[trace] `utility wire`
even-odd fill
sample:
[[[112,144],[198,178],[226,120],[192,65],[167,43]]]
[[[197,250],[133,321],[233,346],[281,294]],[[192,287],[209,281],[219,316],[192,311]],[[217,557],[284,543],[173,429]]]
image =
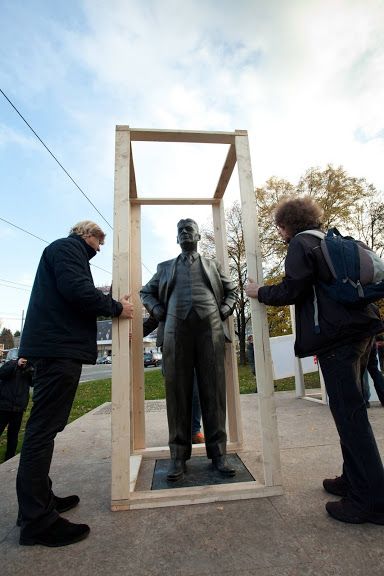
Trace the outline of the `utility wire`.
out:
[[[0,281],[0,286],[10,288],[12,288],[14,291],[15,289],[20,290],[30,292],[32,288],[24,288],[16,286],[11,286],[6,284],[2,284]]]
[[[22,283],[13,281],[11,281],[4,279],[0,278],[0,282],[6,282],[8,283],[15,284],[26,287],[31,288],[33,286]]]
[[[0,91],[5,98],[20,117],[25,123],[40,142],[74,184],[83,195],[112,230],[114,229],[111,225],[97,208],[94,204],[72,177],[36,132],[31,126],[13,103],[4,92],[0,87]],[[30,235],[48,244],[49,242],[13,224],[2,218],[0,219]],[[110,272],[101,268],[94,264],[90,264],[94,267],[111,274]],[[142,261],[142,266],[151,274],[153,275],[153,272],[148,269]]]
[[[6,99],[16,112],[29,128],[44,147],[74,184],[81,193],[88,201],[102,218],[113,231],[113,227],[111,225],[97,208],[87,195],[72,177],[44,142],[23,116],[0,87],[0,91]]]
[[[10,225],[20,230],[29,235],[42,241],[47,244],[49,244],[50,243],[46,240],[24,229],[5,219],[1,217],[0,216],[0,220],[5,222]],[[96,268],[109,274],[111,274],[111,272],[91,263],[91,267],[92,266]]]

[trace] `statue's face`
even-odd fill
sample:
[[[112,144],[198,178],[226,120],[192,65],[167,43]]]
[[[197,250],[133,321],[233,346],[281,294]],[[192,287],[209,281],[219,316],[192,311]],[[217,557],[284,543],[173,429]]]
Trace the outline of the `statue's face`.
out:
[[[196,246],[198,241],[200,240],[200,236],[198,226],[192,222],[184,221],[178,226],[178,230],[177,241],[180,245],[183,249],[183,247],[187,248],[191,245]]]

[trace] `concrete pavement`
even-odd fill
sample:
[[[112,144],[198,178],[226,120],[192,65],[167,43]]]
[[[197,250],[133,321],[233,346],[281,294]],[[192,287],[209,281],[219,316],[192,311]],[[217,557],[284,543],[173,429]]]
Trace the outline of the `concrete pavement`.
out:
[[[324,505],[331,497],[322,490],[322,478],[336,476],[340,471],[340,450],[337,434],[328,407],[317,403],[296,399],[293,392],[276,393],[284,491],[284,495],[268,498],[120,512],[110,512],[110,410],[108,405],[102,406],[69,425],[57,438],[52,470],[55,492],[61,496],[76,492],[81,498],[80,506],[64,515],[71,521],[89,523],[92,532],[86,540],[65,548],[23,547],[18,545],[19,530],[15,525],[17,507],[14,487],[18,461],[18,456],[0,466],[0,572],[2,576],[34,575],[45,576],[77,575],[188,576],[384,576],[384,527],[372,525],[348,525],[334,521],[325,512]],[[146,405],[148,445],[165,445],[167,441],[165,401],[148,401]],[[258,446],[257,419],[257,395],[241,395],[246,446]],[[375,404],[368,412],[381,452],[384,456],[384,409]]]

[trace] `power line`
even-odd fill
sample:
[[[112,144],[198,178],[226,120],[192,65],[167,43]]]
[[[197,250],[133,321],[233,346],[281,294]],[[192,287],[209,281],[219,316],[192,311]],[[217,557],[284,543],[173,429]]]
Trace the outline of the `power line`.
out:
[[[49,244],[50,243],[46,240],[24,229],[5,219],[1,217],[0,216],[0,220],[1,220],[14,227],[33,237],[42,241],[47,244]]]
[[[0,91],[5,98],[20,117],[25,123],[40,142],[61,168],[64,172],[83,195],[112,230],[114,229],[111,225],[86,194],[60,162],[24,117],[13,103],[4,92],[0,87]],[[49,242],[35,235],[0,217],[0,219],[7,223],[32,236],[48,244]],[[90,264],[95,268],[99,269],[111,275],[111,272],[104,269],[94,264]],[[151,274],[153,275],[153,272],[148,269],[142,261],[142,266]]]
[[[113,228],[110,224],[87,195],[72,177],[44,142],[23,116],[0,87],[0,91],[6,99],[16,112],[29,128],[32,132],[53,158],[68,177],[81,193],[88,201],[107,224],[113,231]]]
[[[51,243],[46,240],[24,229],[5,219],[1,217],[0,216],[0,220],[33,237],[40,240],[45,243],[47,244]],[[91,262],[91,266],[105,272],[109,274],[113,274],[111,272],[100,267],[92,263]]]
[[[33,288],[31,287],[33,286],[22,283],[14,281],[12,281],[0,278],[0,281],[3,282],[7,282],[12,284],[16,284],[22,286],[28,287],[29,288]]]
[[[16,286],[12,286],[5,284],[0,283],[0,286],[3,287],[12,288],[14,290],[20,290],[30,292],[31,290],[31,288],[29,289]]]

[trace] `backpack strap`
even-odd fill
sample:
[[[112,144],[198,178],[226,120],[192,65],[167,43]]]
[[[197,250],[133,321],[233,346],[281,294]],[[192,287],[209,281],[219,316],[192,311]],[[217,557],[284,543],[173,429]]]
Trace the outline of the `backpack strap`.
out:
[[[325,238],[326,234],[323,232],[317,229],[309,229],[311,230],[307,230],[299,232],[295,235],[308,234],[314,236],[322,240],[323,239]]]
[[[318,301],[317,296],[316,289],[315,285],[312,285],[313,291],[313,296],[314,318],[314,334],[320,334],[319,318]],[[317,229],[312,229],[310,230],[306,230],[298,233],[297,235],[302,234],[308,234],[316,237],[323,241],[326,235],[325,233]],[[331,229],[336,231],[338,233],[337,229]]]

